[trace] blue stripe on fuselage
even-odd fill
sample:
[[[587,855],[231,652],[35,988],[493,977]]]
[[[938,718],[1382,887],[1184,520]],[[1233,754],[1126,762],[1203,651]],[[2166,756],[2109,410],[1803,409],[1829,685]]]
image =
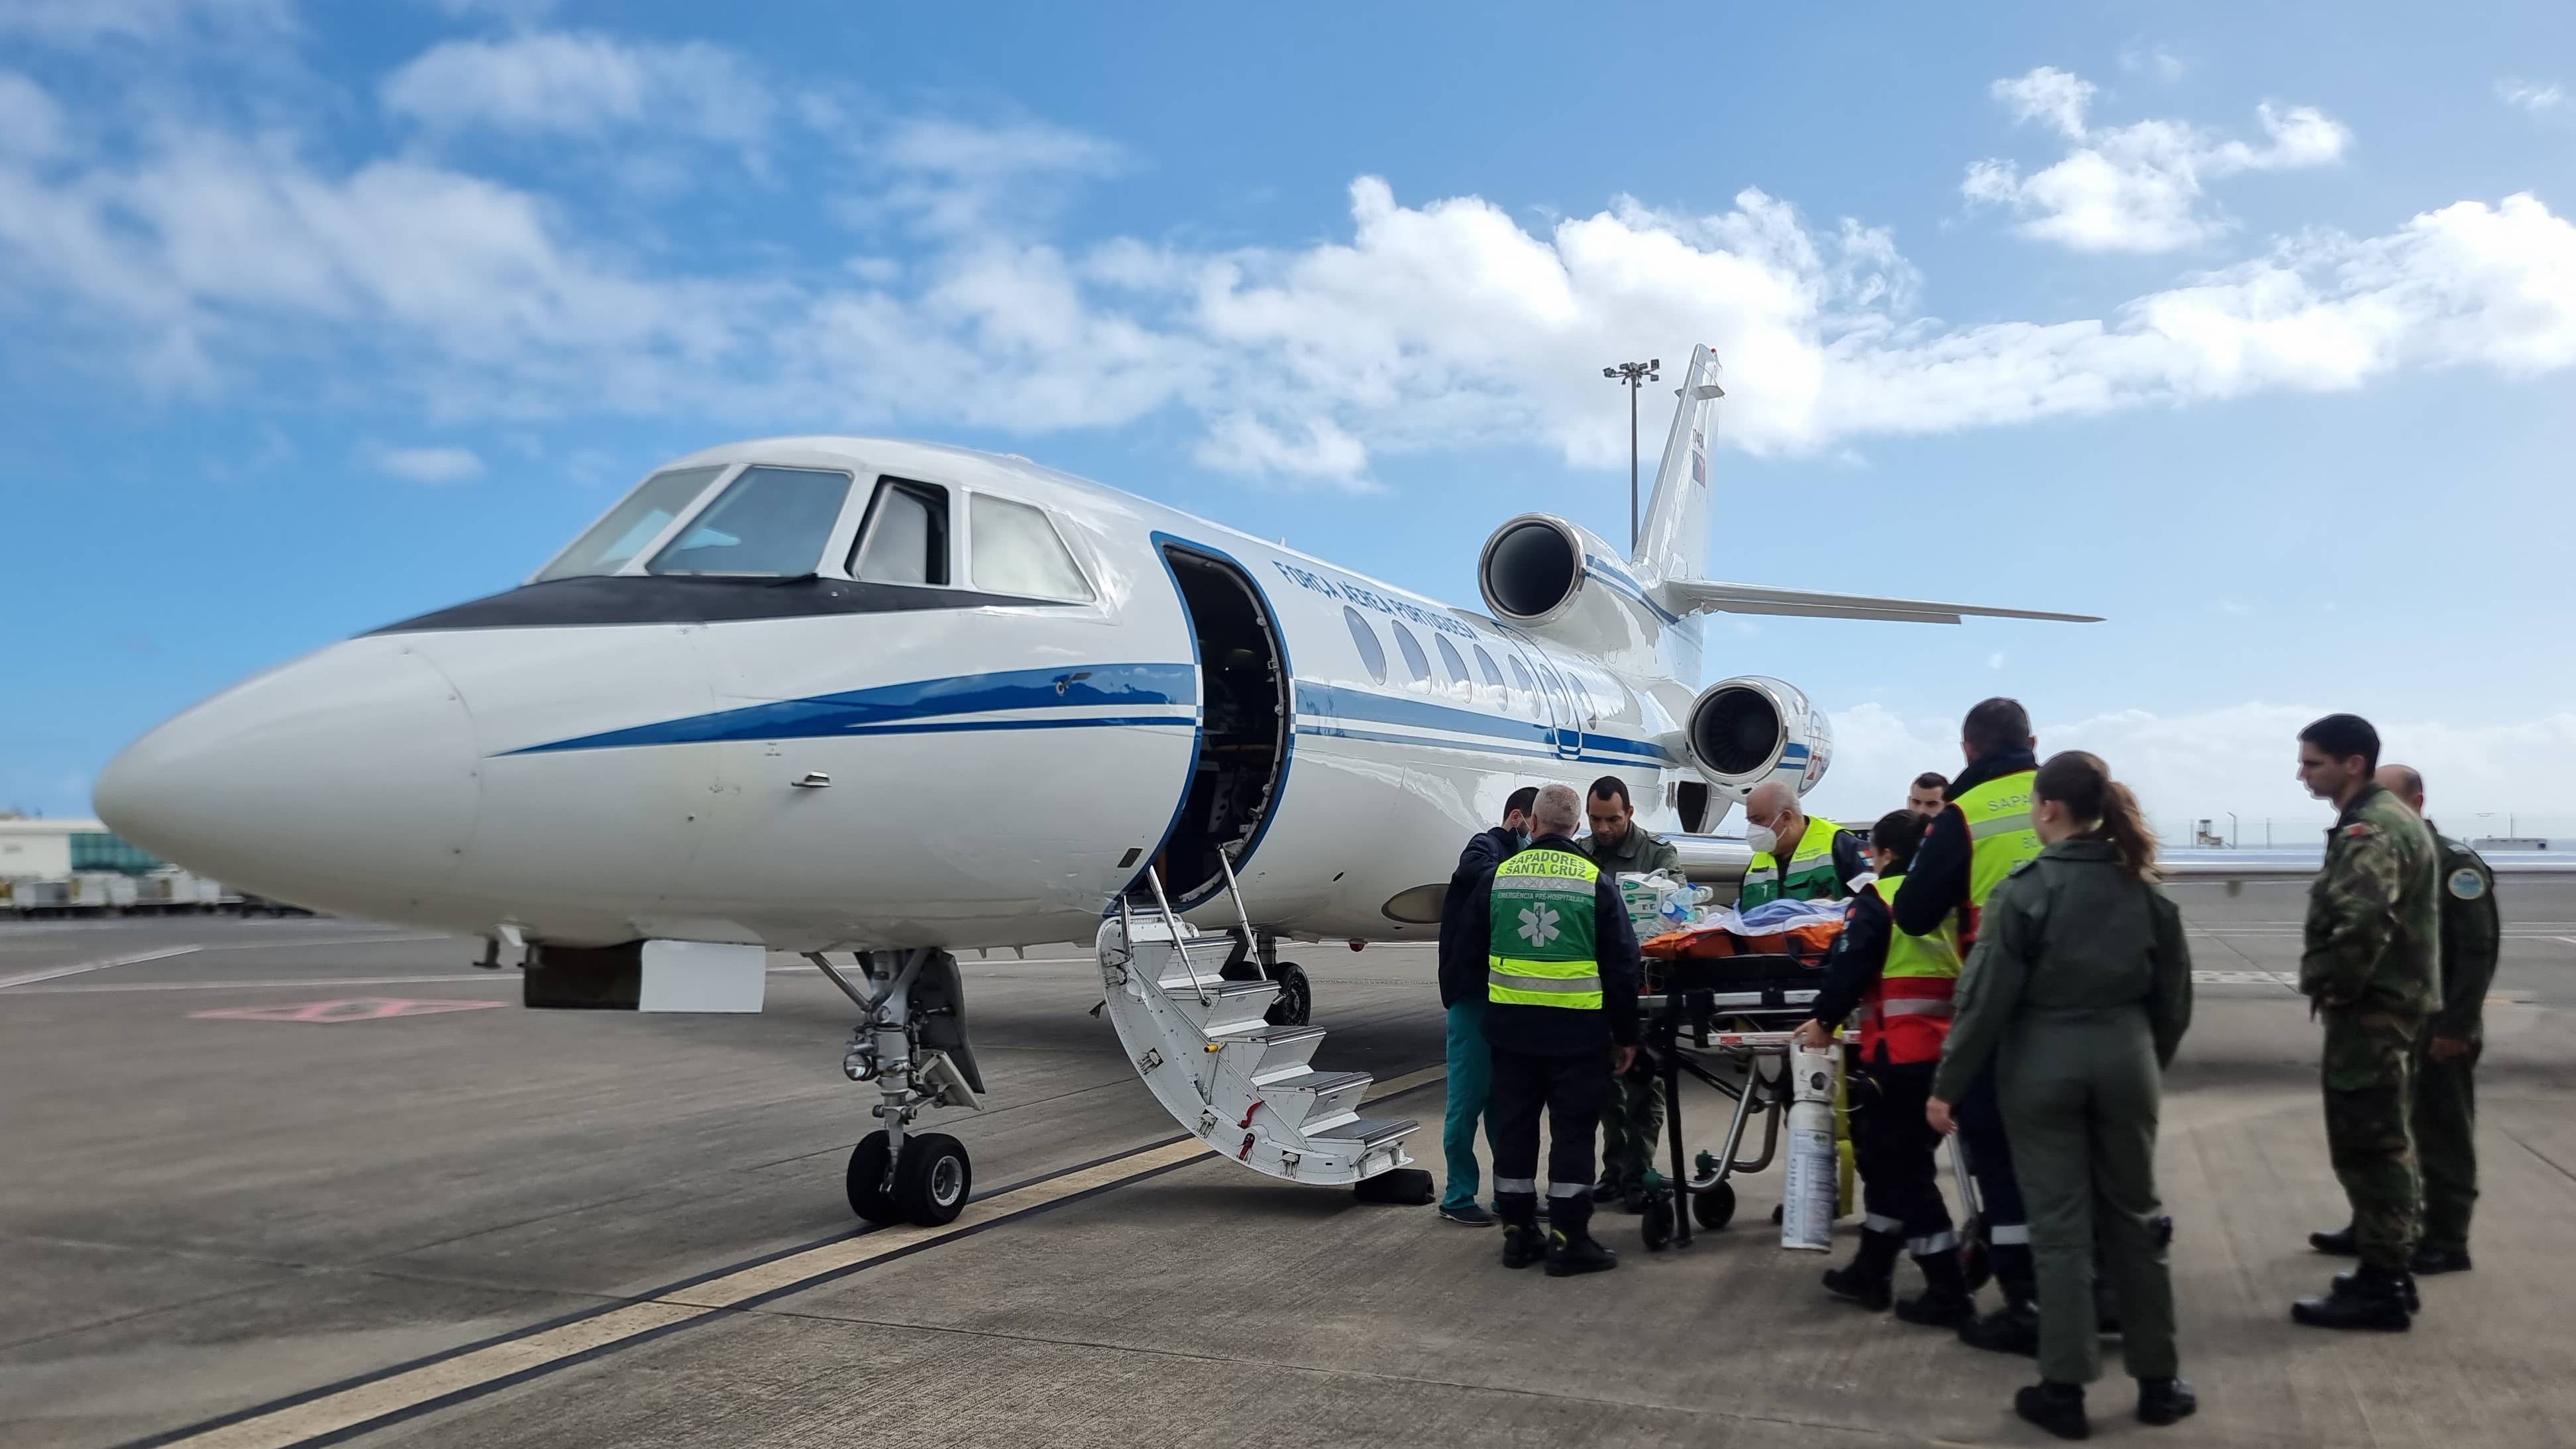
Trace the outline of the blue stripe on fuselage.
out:
[[[504,753],[518,755],[674,744],[870,735],[1195,724],[1194,668],[1181,664],[1116,664],[954,676],[736,708],[535,745]],[[1296,684],[1300,733],[1440,748],[1545,757],[1555,756],[1556,731],[1544,724],[1431,702],[1300,680]],[[1666,764],[1670,757],[1652,742],[1586,732],[1578,758],[1597,763]],[[1122,706],[1115,715],[1033,715],[1028,710]],[[1413,736],[1351,728],[1370,724],[1440,732]]]
[[[970,729],[1076,728],[1142,724],[1194,724],[1196,704],[1194,666],[1174,663],[1127,663],[961,675],[754,705],[536,745],[505,753],[524,754],[685,743],[830,737],[854,734],[923,733]],[[977,718],[1015,711],[1106,705],[1134,711],[1164,706],[1166,713],[1007,719]]]

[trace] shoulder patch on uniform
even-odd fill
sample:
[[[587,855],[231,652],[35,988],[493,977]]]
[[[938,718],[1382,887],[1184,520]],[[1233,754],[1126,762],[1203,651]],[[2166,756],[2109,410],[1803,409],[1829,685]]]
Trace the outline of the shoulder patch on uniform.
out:
[[[2484,895],[2488,888],[2485,878],[2473,868],[2463,867],[2452,872],[2447,881],[2447,888],[2450,895],[2461,900],[2474,900]]]
[[[2365,821],[2357,821],[2344,828],[2343,834],[2349,838],[2363,838],[2375,833],[2375,827]]]

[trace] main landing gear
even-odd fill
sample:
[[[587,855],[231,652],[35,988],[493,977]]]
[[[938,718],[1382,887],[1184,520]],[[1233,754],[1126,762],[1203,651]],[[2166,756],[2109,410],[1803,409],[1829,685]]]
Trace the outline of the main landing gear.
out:
[[[885,1126],[862,1139],[852,1151],[847,1174],[847,1196],[854,1213],[870,1222],[941,1226],[956,1219],[972,1192],[972,1165],[965,1146],[949,1133],[910,1131],[912,1123],[927,1107],[942,1106],[980,1110],[984,1086],[967,1041],[962,980],[954,956],[932,947],[858,954],[858,969],[868,985],[864,991],[821,953],[806,954],[863,1012],[844,1053],[843,1070],[852,1082],[877,1082],[881,1100],[871,1111]]]

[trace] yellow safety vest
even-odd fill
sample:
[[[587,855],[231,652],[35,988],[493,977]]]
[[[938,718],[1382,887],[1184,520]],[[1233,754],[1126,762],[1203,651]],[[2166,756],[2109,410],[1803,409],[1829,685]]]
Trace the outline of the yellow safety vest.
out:
[[[1832,858],[1832,841],[1843,828],[1831,820],[1810,816],[1805,830],[1792,849],[1785,874],[1776,855],[1757,851],[1751,858],[1739,895],[1739,906],[1747,908],[1779,899],[1806,900],[1832,900],[1846,893],[1846,884],[1837,876]]]
[[[1494,1003],[1598,1011],[1604,1007],[1595,936],[1599,869],[1581,855],[1537,847],[1519,852],[1496,868],[1491,894],[1488,997]]]
[[[1955,913],[1930,935],[1912,935],[1892,926],[1880,979],[1865,992],[1857,1014],[1863,1059],[1874,1056],[1883,1042],[1887,1059],[1895,1064],[1937,1061],[1952,1013],[1955,984],[1962,967]],[[1893,917],[1893,900],[1904,876],[1897,874],[1878,877],[1872,886]]]
[[[2026,770],[1991,779],[1952,799],[1965,816],[1972,848],[1969,893],[1970,907],[1979,911],[2015,865],[2038,856],[2043,846],[2032,824],[2034,770]]]

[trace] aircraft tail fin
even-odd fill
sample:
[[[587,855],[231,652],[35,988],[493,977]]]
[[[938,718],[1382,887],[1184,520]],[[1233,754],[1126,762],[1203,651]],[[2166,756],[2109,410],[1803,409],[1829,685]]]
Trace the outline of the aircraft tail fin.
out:
[[[1716,402],[1725,395],[1717,380],[1721,368],[1716,354],[1707,345],[1697,345],[1683,374],[1678,404],[1641,525],[1631,566],[1649,586],[1664,581],[1699,578],[1704,571],[1709,545],[1710,515],[1707,452],[1716,421]]]

